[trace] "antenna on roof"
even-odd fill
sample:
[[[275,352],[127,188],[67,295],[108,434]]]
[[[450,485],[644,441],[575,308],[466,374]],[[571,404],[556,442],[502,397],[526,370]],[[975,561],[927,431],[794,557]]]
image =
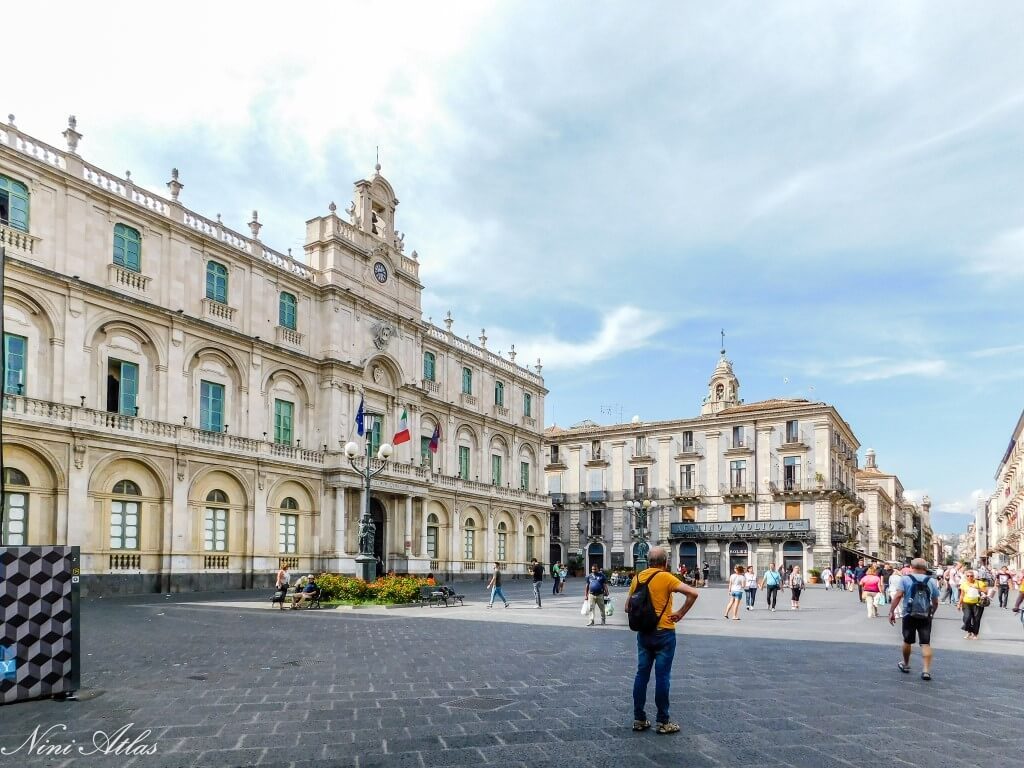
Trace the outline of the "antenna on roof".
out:
[[[623,412],[623,408],[621,404],[617,403],[611,403],[613,404],[601,405],[600,408],[600,413],[616,417],[615,424],[621,424],[623,420],[622,414]]]

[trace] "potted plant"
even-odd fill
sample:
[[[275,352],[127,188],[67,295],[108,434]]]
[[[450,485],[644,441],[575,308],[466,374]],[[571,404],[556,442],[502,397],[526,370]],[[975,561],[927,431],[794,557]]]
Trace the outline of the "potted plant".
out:
[[[820,569],[814,568],[810,568],[808,571],[808,583],[813,584],[821,583],[820,582],[821,573]]]
[[[818,489],[822,489],[824,485],[824,479],[825,481],[824,475],[820,472],[815,472],[815,479]]]

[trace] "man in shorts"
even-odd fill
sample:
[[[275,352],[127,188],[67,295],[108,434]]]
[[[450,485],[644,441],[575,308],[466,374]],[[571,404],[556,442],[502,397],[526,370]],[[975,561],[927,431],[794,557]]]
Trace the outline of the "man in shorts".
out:
[[[938,606],[940,594],[936,581],[928,575],[928,563],[922,558],[915,558],[911,563],[912,572],[908,575],[904,575],[893,597],[889,616],[890,624],[895,625],[897,606],[902,606],[903,615],[902,622],[902,660],[898,665],[899,670],[907,675],[910,671],[910,658],[913,644],[917,641],[921,647],[923,668],[921,676],[922,680],[931,680],[932,651],[930,641],[932,618]],[[921,584],[927,589],[928,605],[924,605],[924,598],[920,597],[915,601],[915,584]]]

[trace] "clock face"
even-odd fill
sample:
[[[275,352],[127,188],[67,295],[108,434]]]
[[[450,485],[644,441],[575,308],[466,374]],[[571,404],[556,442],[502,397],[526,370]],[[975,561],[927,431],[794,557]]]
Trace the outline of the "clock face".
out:
[[[388,277],[388,272],[384,263],[380,262],[376,262],[373,268],[374,276],[378,282],[382,284],[386,282]]]

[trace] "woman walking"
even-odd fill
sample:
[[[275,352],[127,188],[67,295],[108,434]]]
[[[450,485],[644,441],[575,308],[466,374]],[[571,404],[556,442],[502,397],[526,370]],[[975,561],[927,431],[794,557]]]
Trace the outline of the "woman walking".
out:
[[[883,590],[882,580],[877,571],[877,567],[873,565],[868,568],[866,575],[861,578],[860,585],[862,587],[864,600],[867,605],[867,614],[868,618],[878,618],[878,600]]]
[[[791,591],[791,610],[800,610],[800,596],[804,587],[804,583],[799,566],[794,566],[789,574],[788,585]]]
[[[729,619],[732,612],[732,620],[740,620],[738,615],[740,606],[743,600],[746,581],[744,573],[744,569],[742,565],[737,565],[729,578],[729,588],[730,598],[725,611],[724,618]]]
[[[975,571],[967,570],[959,587],[959,598],[958,607],[963,613],[963,627],[966,639],[978,639],[984,607],[990,602],[989,588],[987,582],[976,578]]]
[[[756,594],[758,589],[756,577],[753,566],[748,566],[744,575],[745,579],[746,605],[747,610],[753,610],[755,604]]]

